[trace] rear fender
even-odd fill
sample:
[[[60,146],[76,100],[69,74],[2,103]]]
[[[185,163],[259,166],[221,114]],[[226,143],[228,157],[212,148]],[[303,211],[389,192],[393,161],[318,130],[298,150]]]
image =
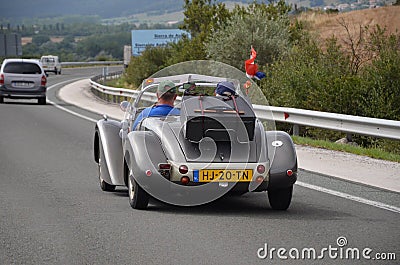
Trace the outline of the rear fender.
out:
[[[297,157],[295,149],[293,142],[291,138],[287,133],[280,131],[266,131],[265,133],[267,142],[268,152],[268,156],[270,160],[271,165],[270,170],[270,176],[269,181],[268,190],[271,190],[285,188],[292,186],[297,180]],[[293,171],[293,175],[289,177],[287,174],[288,169]]]
[[[158,183],[151,184],[153,180],[157,180],[158,177],[163,178],[158,171],[158,164],[168,162],[158,137],[153,131],[133,131],[128,134],[128,136],[124,146],[126,164],[138,183],[143,189],[151,185],[158,185]],[[151,170],[152,178],[146,177],[146,171]]]
[[[95,135],[94,140],[94,160],[98,163],[100,157],[102,162],[104,161],[101,165],[102,178],[108,183],[114,185],[124,185],[124,176],[123,174],[124,166],[122,145],[122,141],[119,135],[121,128],[121,123],[117,121],[113,120],[99,120],[96,125]]]

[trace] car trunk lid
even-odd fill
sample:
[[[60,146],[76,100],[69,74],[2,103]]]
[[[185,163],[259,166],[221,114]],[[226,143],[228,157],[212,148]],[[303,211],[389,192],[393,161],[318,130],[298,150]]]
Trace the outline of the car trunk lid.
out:
[[[41,85],[41,75],[33,74],[24,74],[22,77],[21,74],[17,74],[7,73],[8,74],[4,74],[4,87],[7,89],[32,89],[36,88]]]

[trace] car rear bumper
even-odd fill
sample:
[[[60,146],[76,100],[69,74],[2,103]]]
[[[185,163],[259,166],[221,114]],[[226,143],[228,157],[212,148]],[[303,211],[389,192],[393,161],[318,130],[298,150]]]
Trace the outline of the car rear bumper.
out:
[[[173,183],[180,186],[198,186],[207,185],[207,188],[209,191],[226,190],[232,193],[243,193],[251,191],[253,192],[257,192],[266,191],[268,187],[268,181],[264,181],[260,183],[248,182],[225,182],[206,183],[190,182],[186,185],[181,184],[180,182],[174,181]],[[174,188],[173,186],[172,189]]]
[[[0,89],[0,96],[6,98],[17,98],[21,99],[40,98],[45,98],[47,89],[46,87],[42,86],[38,88],[32,89],[24,89],[26,90],[20,89],[11,89],[4,87],[6,86],[1,86]]]
[[[55,73],[59,71],[59,69],[55,68],[48,68],[44,69],[45,74],[46,73],[51,72]]]

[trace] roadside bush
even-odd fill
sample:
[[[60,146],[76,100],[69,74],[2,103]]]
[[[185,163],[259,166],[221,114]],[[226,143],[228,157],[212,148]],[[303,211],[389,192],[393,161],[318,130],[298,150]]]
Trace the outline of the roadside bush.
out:
[[[400,35],[392,35],[388,37],[383,35],[379,36],[373,35],[374,38],[379,38],[374,40],[375,44],[375,51],[377,55],[376,59],[369,65],[364,68],[362,74],[364,82],[364,87],[363,114],[367,116],[386,119],[396,120],[400,120]]]
[[[396,120],[400,120],[400,35],[387,36],[383,30],[376,26],[367,36],[366,43],[370,53],[374,55],[372,61],[364,63],[363,67],[355,72],[352,65],[354,54],[348,53],[338,44],[336,39],[332,38],[322,45],[313,38],[304,36],[301,41],[290,50],[287,57],[283,57],[274,64],[267,67],[267,78],[261,81],[261,87],[267,98],[272,105],[354,115]],[[355,136],[353,140],[361,145],[381,148],[388,151],[395,152],[399,150],[400,142],[391,141],[362,136]],[[307,128],[301,128],[300,133],[305,136],[317,139],[325,139],[336,140],[344,135],[339,133],[327,133],[323,129]]]
[[[360,110],[357,105],[359,94],[358,87],[360,82],[359,78],[351,73],[348,66],[349,58],[344,54],[340,52],[340,47],[334,38],[328,40],[326,46],[326,51],[323,51],[318,43],[313,38],[306,36],[290,50],[288,56],[283,57],[274,64],[269,66],[266,70],[268,76],[261,81],[261,87],[265,95],[272,105],[307,109],[320,111],[337,112],[354,115]]]

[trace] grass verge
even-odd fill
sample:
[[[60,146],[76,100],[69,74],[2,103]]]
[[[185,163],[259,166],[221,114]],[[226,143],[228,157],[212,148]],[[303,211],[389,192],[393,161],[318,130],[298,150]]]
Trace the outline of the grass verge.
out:
[[[400,162],[400,154],[391,153],[377,148],[366,148],[362,147],[343,144],[336,143],[323,140],[315,140],[308,138],[297,136],[291,136],[295,144],[309,146],[326,149],[346,152],[369,157],[379,159],[396,162]]]
[[[107,79],[106,84],[108,86],[116,88],[121,88],[137,90],[139,88],[133,87],[134,86],[128,84],[125,80],[124,77],[119,77],[121,78],[111,79]]]

